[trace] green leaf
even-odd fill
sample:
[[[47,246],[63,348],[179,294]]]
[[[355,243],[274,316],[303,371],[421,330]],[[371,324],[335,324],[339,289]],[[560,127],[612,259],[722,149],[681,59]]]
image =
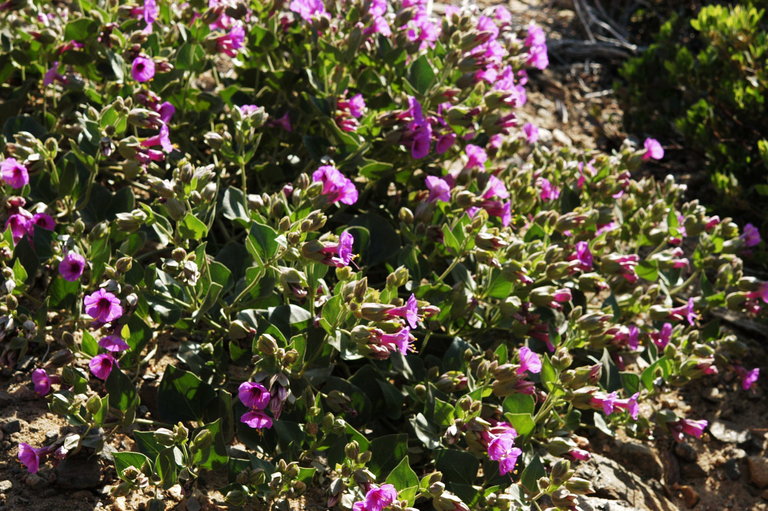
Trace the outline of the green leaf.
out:
[[[92,357],[97,355],[99,350],[98,344],[96,340],[91,333],[84,329],[82,333],[81,348],[84,353]]]
[[[204,50],[201,45],[193,43],[184,43],[179,49],[174,64],[177,70],[201,70],[205,65],[206,56]]]
[[[74,40],[82,42],[88,39],[89,37],[97,32],[96,27],[97,29],[98,22],[91,18],[81,18],[67,23],[64,32],[64,39],[68,41]]]
[[[479,465],[478,459],[472,454],[468,452],[451,449],[437,449],[434,453],[436,469],[443,473],[443,481],[471,485],[475,482]]]
[[[386,435],[373,439],[370,444],[371,459],[367,467],[375,475],[379,477],[391,470],[408,452],[408,435],[405,433]]]
[[[246,248],[253,258],[258,262],[264,263],[273,258],[281,244],[278,240],[278,233],[269,226],[258,223],[252,223],[249,234],[246,240]]]
[[[145,465],[149,463],[149,458],[144,454],[136,452],[119,452],[113,453],[113,457],[116,471],[118,476],[122,479],[128,481],[123,476],[124,471],[129,467],[134,467],[141,471]]]
[[[504,415],[515,429],[520,435],[528,435],[535,427],[535,423],[531,414],[529,413],[505,413]]]
[[[164,449],[159,453],[156,459],[154,468],[157,475],[160,479],[163,488],[167,489],[174,485],[177,481],[178,473],[179,469],[183,467],[183,459],[181,453],[177,448],[172,446]]]
[[[390,473],[386,479],[386,483],[392,484],[398,491],[398,498],[408,501],[408,506],[413,505],[419,486],[419,480],[417,475],[410,466],[408,456],[405,456],[402,460]]]
[[[538,488],[537,483],[540,478],[546,475],[544,467],[539,456],[534,456],[532,460],[527,465],[523,471],[520,480],[523,486],[532,494],[538,493]]]
[[[242,191],[233,187],[228,187],[224,192],[222,199],[221,207],[222,215],[229,220],[234,220],[238,219],[248,221],[249,217],[248,213],[245,207],[245,198]]]
[[[202,442],[194,453],[193,458],[193,463],[199,467],[210,470],[226,465],[228,458],[227,451],[222,432],[221,418],[201,429],[201,432],[206,431],[210,434],[210,441]],[[193,439],[193,446],[195,444]]]
[[[505,412],[510,413],[532,414],[535,407],[535,403],[533,397],[529,395],[520,393],[515,393],[505,398],[503,402],[503,408]]]
[[[636,266],[635,270],[637,275],[642,278],[649,281],[654,282],[658,280],[659,276],[658,264],[653,261],[642,261]]]
[[[49,304],[54,307],[60,306],[64,306],[65,302],[71,305],[76,297],[80,289],[80,285],[79,282],[71,282],[64,279],[60,276],[57,276],[52,283],[49,289],[48,296]]]
[[[200,241],[207,235],[208,230],[206,224],[204,223],[191,213],[187,213],[178,225],[179,233],[185,238]]]
[[[18,259],[15,259],[13,266],[13,271],[14,281],[17,287],[22,286],[26,281],[28,277],[27,271]]]
[[[171,423],[188,420],[202,420],[205,411],[216,396],[214,390],[195,375],[169,364],[166,369],[160,384],[158,394],[158,407],[161,420]]]
[[[125,412],[131,408],[137,407],[139,403],[139,398],[134,385],[129,377],[124,374],[121,370],[116,367],[111,371],[105,383],[106,388],[109,394],[110,402],[110,406],[119,410]]]
[[[552,365],[548,355],[545,354],[541,357],[542,361],[542,369],[540,375],[541,381],[550,392],[553,389],[557,379],[557,373]]]
[[[426,56],[427,55],[421,55],[410,67],[408,73],[408,80],[413,87],[422,95],[426,94],[434,82],[436,76],[432,66]]]

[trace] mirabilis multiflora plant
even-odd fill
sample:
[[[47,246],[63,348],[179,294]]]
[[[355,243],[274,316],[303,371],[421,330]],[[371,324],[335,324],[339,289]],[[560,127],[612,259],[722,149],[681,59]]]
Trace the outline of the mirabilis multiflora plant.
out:
[[[518,508],[531,502],[568,510],[591,485],[573,476],[571,465],[589,458],[589,447],[575,432],[621,428],[640,438],[665,433],[678,440],[704,433],[706,417],[680,417],[654,399],[664,389],[726,372],[749,391],[758,377],[738,339],[721,332],[709,313],[718,307],[759,315],[768,297],[768,285],[743,275],[740,256],[762,248],[758,230],[709,215],[697,202],[680,204],[681,187],[673,181],[635,180],[631,173],[647,159],[663,157],[663,146],[651,139],[609,155],[536,147],[537,127],[517,122],[529,71],[547,67],[545,34],[500,8],[449,8],[438,18],[423,1],[151,1],[133,5],[81,0],[69,4],[6,2],[4,12],[3,96],[14,115],[4,124],[5,233],[0,248],[3,266],[2,361],[29,368],[29,385],[79,431],[43,446],[19,445],[18,459],[32,472],[82,450],[100,450],[117,431],[133,437],[136,451],[114,453],[115,493],[155,492],[179,484],[190,493],[202,470],[226,470],[228,503],[283,502],[316,485],[333,508],[363,510],[403,509],[429,501],[438,510]],[[170,345],[176,361],[155,374],[147,371],[148,362]]]

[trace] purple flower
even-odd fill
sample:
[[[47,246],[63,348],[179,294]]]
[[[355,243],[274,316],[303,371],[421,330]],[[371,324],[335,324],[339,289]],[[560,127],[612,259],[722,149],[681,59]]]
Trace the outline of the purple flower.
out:
[[[123,315],[123,309],[118,298],[113,294],[102,289],[100,289],[95,292],[85,297],[84,300],[85,312],[96,320],[104,323],[113,321]]]
[[[340,202],[350,205],[355,203],[358,198],[358,193],[352,181],[347,178],[337,169],[329,164],[318,168],[312,175],[314,181],[323,183],[323,194],[330,203]]]
[[[487,160],[487,154],[484,149],[476,145],[468,144],[465,149],[465,153],[467,154],[468,158],[466,168],[482,168]]]
[[[139,82],[146,82],[152,79],[155,74],[155,62],[150,58],[140,56],[135,58],[132,64],[131,72],[133,79]]]
[[[586,241],[581,241],[576,243],[575,248],[575,253],[571,256],[571,260],[578,260],[578,268],[582,270],[587,271],[591,270],[593,266],[593,256]]]
[[[527,36],[524,43],[529,49],[529,55],[527,63],[541,70],[546,69],[549,63],[546,42],[546,37],[542,29],[535,25],[529,25]]]
[[[742,366],[736,365],[734,368],[737,374],[741,379],[742,390],[750,390],[759,378],[760,369],[756,368],[751,370],[748,370]]]
[[[411,329],[416,328],[419,320],[418,313],[418,303],[413,292],[407,300],[405,306],[397,307],[385,311],[388,316],[395,316],[405,318]]]
[[[411,145],[411,154],[414,159],[421,159],[425,157],[429,154],[431,148],[432,130],[431,125],[427,122],[423,122],[419,123],[412,123],[411,127],[413,130]]]
[[[639,412],[638,399],[640,393],[634,393],[630,398],[617,400],[614,403],[616,408],[619,408],[627,411],[633,420],[637,420]]]
[[[35,391],[38,395],[43,396],[47,395],[51,389],[51,379],[48,374],[44,369],[35,369],[31,375],[31,379],[33,383]]]
[[[527,371],[534,373],[540,373],[542,368],[542,363],[539,355],[531,350],[527,347],[523,346],[518,351],[520,366],[517,371],[517,374],[523,374]]]
[[[391,484],[385,484],[378,487],[372,486],[367,492],[363,501],[359,501],[353,504],[353,511],[380,511],[394,503],[398,496],[396,488]]]
[[[546,44],[546,36],[542,28],[536,25],[532,24],[527,28],[527,36],[524,43],[527,47],[538,46]]]
[[[664,323],[661,329],[658,333],[651,333],[650,335],[652,340],[659,350],[663,350],[669,343],[671,339],[672,333],[672,325],[669,323]]]
[[[120,336],[116,335],[109,335],[102,338],[98,341],[99,346],[111,352],[121,352],[130,349],[130,347]]]
[[[337,245],[330,245],[326,246],[322,249],[322,253],[326,255],[326,259],[322,262],[326,264],[337,267],[343,267],[349,265],[353,257],[353,248],[354,238],[348,231],[344,231],[339,236],[339,241]]]
[[[230,57],[235,57],[238,51],[243,47],[245,38],[245,31],[241,22],[236,22],[227,34],[217,37],[216,42],[218,51],[225,54]]]
[[[697,438],[700,438],[709,421],[701,420],[680,419],[669,424],[669,427],[675,440],[679,442],[683,441],[683,433]]]
[[[89,367],[92,374],[101,380],[105,380],[108,378],[114,367],[118,366],[117,360],[110,354],[100,354],[92,358],[89,363]]]
[[[265,409],[269,404],[271,397],[270,393],[262,384],[255,382],[243,382],[238,389],[238,397],[243,404],[249,408],[261,410]]]
[[[450,148],[455,142],[457,137],[455,133],[452,132],[441,135],[436,142],[435,150],[437,154],[443,154],[450,149]]]
[[[292,0],[289,9],[297,14],[306,21],[312,21],[313,18],[327,14],[322,0]]]
[[[426,186],[430,192],[427,201],[432,202],[437,201],[450,202],[450,192],[451,188],[447,182],[443,179],[435,176],[428,176],[425,180]]]
[[[160,115],[160,120],[165,124],[169,123],[176,111],[176,109],[172,103],[165,101],[157,107],[157,111]]]
[[[407,26],[406,35],[407,39],[411,42],[420,42],[419,48],[423,50],[428,47],[433,47],[435,42],[439,36],[440,30],[438,25],[431,21],[424,10],[419,10],[416,14],[409,22]]]
[[[59,61],[55,61],[47,71],[44,75],[43,82],[43,86],[48,86],[54,82],[58,81],[62,83],[66,83],[66,77],[62,75],[58,72],[59,66]]]
[[[362,94],[359,93],[351,97],[348,102],[349,110],[352,116],[359,118],[363,116],[366,108],[366,104]]]
[[[514,438],[512,435],[502,434],[493,438],[489,443],[487,448],[487,452],[490,460],[499,461],[499,471],[500,475],[505,475],[513,470],[518,458],[523,453],[520,449],[514,446]]]
[[[289,113],[287,111],[284,115],[279,118],[272,120],[270,120],[269,125],[272,126],[277,126],[288,132],[292,132],[292,125],[290,119]]]
[[[645,151],[641,158],[644,160],[653,159],[658,160],[664,157],[664,150],[660,143],[656,139],[650,138],[645,138],[644,145]]]
[[[637,350],[639,343],[639,329],[634,325],[629,325],[628,330],[627,340],[629,347],[633,350]]]
[[[10,185],[12,187],[17,189],[22,187],[29,183],[29,178],[28,169],[14,158],[6,158],[0,165],[0,171],[3,181]]]
[[[170,153],[173,149],[173,145],[170,140],[169,135],[169,129],[167,125],[163,124],[160,128],[160,130],[158,134],[154,136],[147,138],[140,143],[142,147],[152,147],[160,145],[165,153]]]
[[[669,314],[670,319],[677,320],[687,320],[690,325],[694,325],[695,321],[699,316],[695,313],[695,306],[693,298],[689,298],[687,303],[685,305],[672,309]]]
[[[760,244],[762,240],[758,229],[751,223],[747,223],[744,227],[743,232],[740,236],[740,238],[743,242],[745,247],[750,248],[756,246]]]
[[[46,230],[51,231],[55,230],[56,223],[54,219],[49,215],[45,213],[37,213],[33,215],[33,216],[31,221],[32,225],[36,225]]]
[[[40,463],[41,457],[48,450],[45,448],[35,448],[26,443],[20,443],[19,446],[18,459],[25,465],[28,472],[33,474],[38,472]]]
[[[69,251],[63,258],[58,267],[59,272],[65,280],[72,282],[79,280],[83,273],[86,265],[86,261],[84,257],[74,252]]]
[[[9,216],[4,227],[8,228],[10,227],[14,243],[16,243],[23,237],[33,231],[32,216],[27,212],[21,209],[19,212]]]
[[[560,194],[560,190],[555,186],[546,178],[538,178],[537,183],[540,188],[540,196],[542,200],[547,201],[554,200],[558,198]]]
[[[403,327],[401,330],[393,334],[387,334],[380,330],[376,329],[373,332],[374,336],[379,342],[383,346],[392,351],[398,351],[404,355],[413,350],[412,343],[415,338],[410,333],[409,327]]]
[[[240,420],[251,428],[258,429],[271,428],[273,422],[271,418],[262,411],[258,410],[250,410],[242,415]]]
[[[490,199],[495,197],[500,199],[504,199],[509,198],[510,195],[504,183],[498,178],[494,175],[490,175],[485,191],[482,196],[485,199]]]
[[[533,144],[537,142],[539,138],[539,131],[537,127],[533,124],[529,122],[523,126],[523,132],[525,136],[528,143]]]
[[[606,394],[601,392],[597,392],[593,396],[590,401],[591,406],[598,408],[601,408],[606,415],[612,414],[617,401],[618,401],[618,397],[616,392],[611,392],[610,394]]]

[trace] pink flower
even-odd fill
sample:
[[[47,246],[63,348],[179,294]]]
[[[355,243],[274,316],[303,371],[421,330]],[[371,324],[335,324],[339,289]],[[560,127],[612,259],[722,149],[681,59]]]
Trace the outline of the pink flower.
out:
[[[322,192],[330,203],[340,202],[350,205],[355,203],[358,198],[358,193],[353,182],[345,177],[339,170],[334,167],[329,165],[319,167],[312,175],[314,181],[323,183],[323,190]]]
[[[155,62],[150,58],[140,56],[135,58],[132,64],[131,72],[133,79],[139,82],[146,82],[152,79],[155,74]]]
[[[359,93],[351,97],[348,103],[350,114],[356,118],[360,118],[364,115],[366,108],[366,104],[362,94]]]
[[[38,472],[41,458],[48,450],[45,448],[34,448],[26,443],[20,443],[19,446],[18,459],[25,465],[28,472],[33,474]]]
[[[297,14],[306,21],[312,21],[313,18],[328,14],[327,13],[322,0],[293,0],[290,4],[289,9]]]
[[[560,194],[560,190],[551,183],[548,179],[544,178],[537,178],[537,184],[540,189],[540,198],[545,201],[554,200],[558,198]]]
[[[628,328],[628,333],[627,340],[629,347],[633,350],[637,350],[639,343],[639,329],[634,325],[630,325]]]
[[[371,332],[374,340],[376,341],[382,346],[393,352],[397,351],[404,355],[413,350],[412,342],[416,338],[411,335],[409,327],[405,327],[393,334],[387,334],[379,329],[373,329]]]
[[[31,379],[33,383],[35,391],[38,395],[43,396],[47,395],[51,389],[51,385],[52,381],[47,372],[43,369],[35,369],[31,375]]]
[[[672,331],[672,325],[669,323],[664,323],[661,329],[658,333],[651,333],[650,336],[652,340],[659,350],[663,350],[669,343],[671,339]]]
[[[108,378],[114,367],[118,366],[117,360],[110,354],[100,354],[92,358],[89,363],[89,367],[92,374],[101,380],[105,380]]]
[[[231,28],[228,33],[216,38],[217,48],[218,51],[225,54],[230,57],[235,57],[237,53],[244,45],[245,35],[245,31],[241,22],[236,22]]]
[[[418,305],[414,294],[411,294],[404,306],[392,308],[386,311],[386,315],[391,316],[395,316],[405,318],[411,329],[416,328],[419,320],[418,313]]]
[[[140,143],[142,147],[152,147],[160,145],[165,152],[169,153],[173,150],[173,146],[169,138],[169,129],[167,125],[163,124],[160,129],[159,133],[157,135],[147,138]]]
[[[121,352],[130,349],[130,347],[120,336],[116,335],[109,335],[102,338],[98,341],[99,346],[111,352]]]
[[[507,434],[502,434],[492,438],[488,444],[487,451],[489,458],[494,461],[499,461],[499,471],[500,475],[505,475],[513,470],[518,458],[523,453],[520,449],[514,446],[514,436]]]
[[[698,420],[700,421],[685,419],[680,419],[674,422],[673,422],[668,425],[672,434],[674,439],[680,443],[683,439],[683,433],[697,438],[700,438],[708,424],[708,421],[704,420]]]
[[[425,180],[426,186],[430,192],[427,201],[432,202],[437,201],[450,202],[450,192],[451,188],[447,182],[443,179],[435,176],[428,176]]]
[[[542,368],[542,363],[539,355],[531,350],[527,347],[523,346],[518,351],[520,366],[517,371],[517,374],[523,374],[527,371],[534,373],[540,373]]]
[[[428,47],[433,47],[435,42],[439,36],[440,30],[438,25],[429,19],[425,11],[420,11],[408,22],[406,33],[406,38],[412,42],[420,42],[419,48],[422,50]]]
[[[485,199],[490,199],[496,197],[500,199],[504,199],[509,198],[510,195],[504,183],[494,175],[490,175],[486,189],[482,196]]]
[[[455,133],[452,132],[441,135],[436,142],[435,150],[437,154],[443,154],[450,149],[450,148],[455,142],[457,137]]]
[[[175,113],[176,109],[172,103],[165,101],[158,106],[156,111],[160,114],[160,120],[165,124],[169,123]]]
[[[742,366],[736,365],[734,368],[737,374],[741,379],[742,390],[750,390],[755,384],[759,377],[760,369],[756,368],[751,370],[748,370]]]
[[[43,80],[43,86],[47,87],[51,84],[57,81],[61,83],[66,83],[67,80],[65,76],[64,76],[58,72],[59,66],[59,61],[55,61],[47,71],[44,75]]]
[[[681,320],[686,319],[690,325],[694,325],[695,321],[699,316],[695,313],[695,306],[693,298],[689,298],[688,302],[685,305],[672,309],[669,314],[670,319],[677,320]]]
[[[569,259],[578,261],[577,268],[585,271],[590,271],[593,267],[593,256],[589,248],[589,244],[585,241],[576,242],[574,254],[569,257]]]
[[[396,488],[391,484],[385,484],[378,487],[372,486],[367,492],[363,501],[359,501],[353,504],[353,511],[381,511],[394,503],[398,496]]]
[[[29,183],[29,178],[28,169],[14,158],[6,158],[0,165],[0,173],[4,182],[16,189],[21,188]]]
[[[249,408],[254,409],[262,410],[266,408],[270,402],[271,396],[270,392],[262,384],[255,382],[243,382],[238,389],[238,397],[243,404]]]
[[[36,225],[41,228],[50,231],[56,230],[55,229],[56,224],[54,219],[49,215],[45,213],[37,213],[33,215],[31,222],[32,226]]]
[[[639,412],[638,399],[640,393],[635,393],[629,398],[616,400],[614,404],[616,408],[622,409],[627,411],[633,420],[637,420]]]
[[[242,415],[240,420],[251,428],[258,429],[271,428],[273,422],[271,418],[262,411],[258,410],[250,410]]]
[[[591,406],[598,408],[601,408],[606,415],[612,414],[618,400],[617,392],[611,392],[610,394],[606,394],[601,392],[596,392],[593,396],[590,401]]]
[[[579,448],[574,448],[565,455],[574,460],[582,461],[586,461],[591,458],[591,454],[587,451]]]
[[[71,282],[74,282],[79,280],[83,273],[86,265],[86,261],[84,257],[76,253],[70,251],[63,258],[58,267],[59,272],[64,279]]]
[[[322,262],[331,266],[340,267],[348,266],[353,258],[353,248],[354,238],[348,231],[344,231],[339,236],[339,241],[337,245],[329,245],[324,247],[321,252],[326,255],[326,259]]]
[[[288,132],[292,132],[292,125],[290,120],[290,116],[287,111],[284,115],[279,118],[272,120],[270,120],[269,125],[272,126],[277,126]]]
[[[9,216],[4,227],[8,228],[10,227],[14,243],[18,243],[20,239],[32,231],[33,233],[32,215],[24,210],[19,210],[19,212]]]
[[[526,123],[523,127],[523,132],[525,136],[528,143],[533,144],[537,142],[539,138],[539,132],[538,127],[531,123]]]
[[[660,143],[656,139],[650,138],[646,138],[644,142],[645,153],[641,156],[643,160],[653,159],[658,160],[664,157],[664,150]]]
[[[529,56],[526,63],[541,70],[546,69],[549,63],[546,42],[546,37],[542,29],[535,25],[530,25],[528,28],[528,32],[524,43],[529,49]]]
[[[760,244],[762,240],[758,229],[753,225],[751,223],[747,223],[744,227],[743,232],[740,236],[740,239],[744,242],[745,247],[750,248],[756,246]]]
[[[483,168],[485,163],[487,160],[487,154],[484,149],[476,145],[468,144],[465,149],[465,153],[467,154],[468,158],[466,168]]]
[[[123,309],[118,298],[113,294],[103,289],[100,289],[95,292],[85,297],[84,300],[85,312],[96,320],[104,323],[112,321],[121,317],[123,313]]]

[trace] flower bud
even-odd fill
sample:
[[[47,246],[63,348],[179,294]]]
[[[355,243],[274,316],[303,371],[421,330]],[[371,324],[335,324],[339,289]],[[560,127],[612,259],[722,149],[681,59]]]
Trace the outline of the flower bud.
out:
[[[581,478],[571,477],[565,484],[566,488],[570,491],[576,494],[583,495],[589,494],[594,492],[592,487],[590,481]]]

